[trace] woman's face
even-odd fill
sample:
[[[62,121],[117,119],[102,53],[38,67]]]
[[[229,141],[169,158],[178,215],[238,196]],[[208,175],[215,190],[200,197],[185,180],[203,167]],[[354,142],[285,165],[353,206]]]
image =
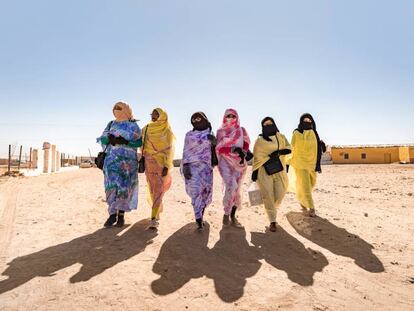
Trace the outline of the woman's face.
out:
[[[158,111],[154,109],[151,114],[151,120],[154,122],[158,120],[159,116],[159,115]]]
[[[306,119],[305,117],[303,121],[307,123],[312,123],[312,120],[310,118],[306,117]]]
[[[263,126],[273,125],[273,122],[270,120],[266,120],[263,124]]]
[[[118,119],[122,117],[122,107],[118,105],[115,105],[113,109],[113,113],[115,117],[116,118]]]

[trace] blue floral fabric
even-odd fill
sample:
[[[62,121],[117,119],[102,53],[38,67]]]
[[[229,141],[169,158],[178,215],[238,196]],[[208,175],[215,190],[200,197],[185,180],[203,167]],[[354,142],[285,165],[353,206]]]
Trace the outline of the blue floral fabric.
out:
[[[141,129],[135,121],[112,121],[106,127],[103,133],[97,140],[98,143],[101,143],[103,148],[107,148],[106,153],[103,170],[104,176],[104,183],[109,215],[114,214],[118,211],[123,211],[128,212],[138,208],[138,169],[137,148],[140,144],[141,138]],[[109,133],[117,137],[122,137],[131,142],[127,145],[117,145],[113,146],[109,144],[108,137]]]

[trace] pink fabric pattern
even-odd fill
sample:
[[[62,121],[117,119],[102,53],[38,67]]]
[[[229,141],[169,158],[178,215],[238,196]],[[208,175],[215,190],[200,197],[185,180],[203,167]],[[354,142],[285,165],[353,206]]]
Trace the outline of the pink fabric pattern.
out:
[[[242,182],[247,169],[247,162],[244,160],[241,164],[239,154],[231,152],[232,148],[238,147],[245,151],[249,149],[250,139],[246,130],[240,126],[239,116],[236,110],[232,109],[226,109],[223,119],[223,123],[217,134],[217,145],[216,149],[219,163],[218,167],[223,180],[224,188],[223,206],[225,214],[229,215],[233,206],[236,206],[240,211],[241,207],[241,194],[240,194]],[[236,119],[226,119],[231,114],[235,115]]]

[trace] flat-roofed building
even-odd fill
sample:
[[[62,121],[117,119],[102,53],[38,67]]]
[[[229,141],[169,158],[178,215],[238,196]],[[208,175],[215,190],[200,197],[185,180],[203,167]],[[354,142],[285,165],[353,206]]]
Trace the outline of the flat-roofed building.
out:
[[[333,164],[376,164],[399,163],[414,163],[414,144],[409,144],[405,145],[361,145],[339,146],[331,146],[331,155]]]

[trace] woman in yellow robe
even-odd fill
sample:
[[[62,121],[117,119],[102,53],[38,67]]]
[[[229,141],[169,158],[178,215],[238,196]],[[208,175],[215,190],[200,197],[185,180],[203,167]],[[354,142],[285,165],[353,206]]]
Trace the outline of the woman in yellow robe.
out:
[[[163,204],[162,202],[164,194],[169,190],[172,180],[170,172],[173,167],[174,144],[175,138],[170,126],[167,113],[162,108],[155,108],[151,115],[151,122],[143,128],[143,138],[142,153],[145,159],[145,172],[147,183],[148,201],[151,206],[151,223],[150,228],[154,229],[158,227],[159,223],[160,215],[163,209]]]
[[[300,122],[297,129],[293,133],[291,142],[292,148],[292,156],[290,163],[294,170],[294,174],[296,175],[295,190],[297,198],[304,212],[311,217],[315,217],[315,209],[312,192],[317,180],[316,172],[321,173],[321,157],[325,147],[324,143],[320,140],[313,117],[307,113],[300,116]]]
[[[289,143],[285,136],[280,133],[273,119],[269,117],[262,119],[262,133],[255,142],[253,154],[254,155],[253,166],[252,181],[257,181],[263,199],[266,212],[270,223],[269,230],[273,232],[276,231],[276,222],[277,210],[281,203],[286,193],[288,186],[288,179],[286,169],[286,165],[285,156],[291,152]],[[270,172],[265,168],[270,161],[278,161],[279,158],[281,164],[279,172]]]

